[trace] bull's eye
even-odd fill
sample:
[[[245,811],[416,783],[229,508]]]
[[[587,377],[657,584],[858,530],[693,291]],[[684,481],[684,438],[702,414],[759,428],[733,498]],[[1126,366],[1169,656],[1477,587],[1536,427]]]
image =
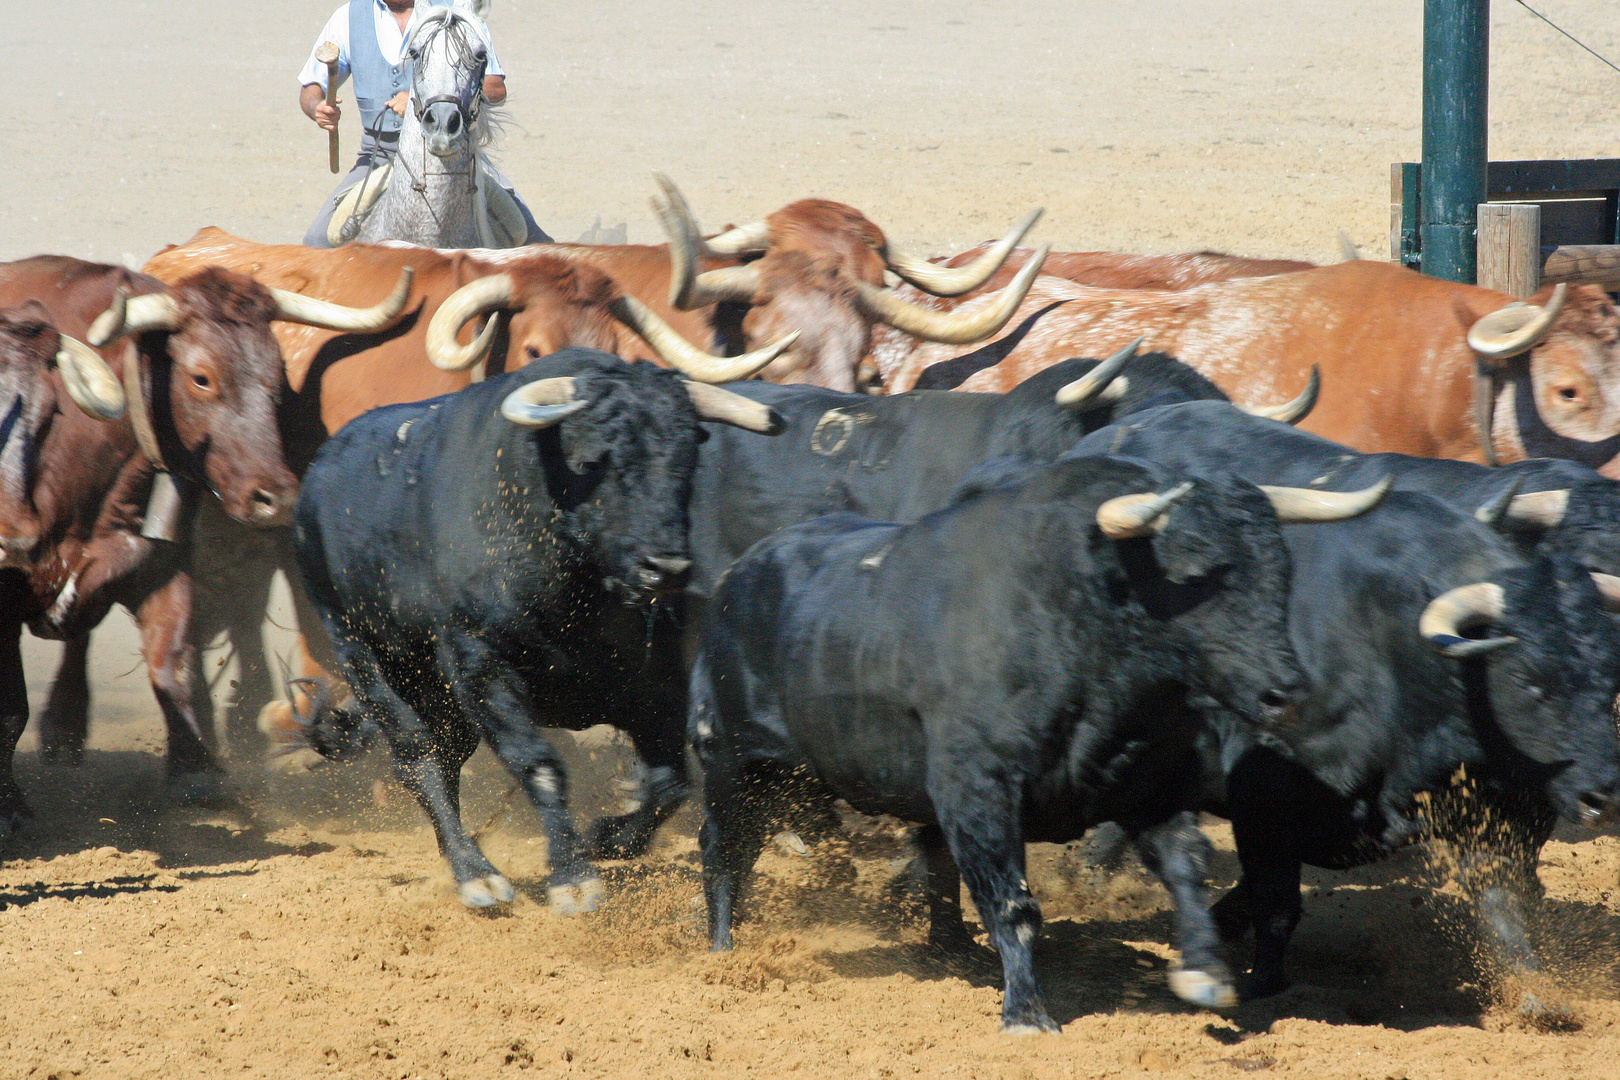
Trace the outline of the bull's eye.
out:
[[[200,389],[206,391],[212,389],[212,383],[209,377],[205,373],[193,373],[191,377],[195,386]]]
[[[1578,396],[1578,391],[1573,387],[1564,387],[1557,392],[1566,400],[1576,400]]]

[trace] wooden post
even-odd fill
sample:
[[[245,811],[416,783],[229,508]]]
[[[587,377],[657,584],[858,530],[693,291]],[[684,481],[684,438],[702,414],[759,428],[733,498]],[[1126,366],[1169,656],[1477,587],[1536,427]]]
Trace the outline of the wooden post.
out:
[[[1541,207],[1536,204],[1482,203],[1477,206],[1478,233],[1477,240],[1477,284],[1523,300],[1540,288],[1541,266]]]

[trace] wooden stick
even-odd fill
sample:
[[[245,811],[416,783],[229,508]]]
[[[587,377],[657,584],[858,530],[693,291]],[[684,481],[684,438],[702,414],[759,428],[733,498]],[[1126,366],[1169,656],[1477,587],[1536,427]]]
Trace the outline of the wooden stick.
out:
[[[339,74],[339,62],[340,50],[336,43],[328,41],[322,43],[315,52],[316,61],[326,65],[328,74],[325,92],[325,103],[330,106],[334,103]],[[329,133],[329,167],[334,175],[339,172],[339,135],[335,126]]]

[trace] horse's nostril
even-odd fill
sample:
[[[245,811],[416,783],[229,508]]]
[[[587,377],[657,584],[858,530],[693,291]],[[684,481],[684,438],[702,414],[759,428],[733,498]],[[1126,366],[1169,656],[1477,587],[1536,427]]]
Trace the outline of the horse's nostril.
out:
[[[452,113],[448,119],[446,126],[447,134],[454,135],[458,133],[460,126],[460,117],[459,113]]]

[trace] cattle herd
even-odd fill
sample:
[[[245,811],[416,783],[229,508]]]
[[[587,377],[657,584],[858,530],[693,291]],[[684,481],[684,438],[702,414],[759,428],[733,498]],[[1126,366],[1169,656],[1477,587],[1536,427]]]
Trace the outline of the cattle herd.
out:
[[[87,739],[87,636],[116,602],[133,613],[167,736],[169,797],[210,806],[238,798],[225,767],[300,746],[339,759],[381,744],[430,820],[464,905],[498,909],[515,891],[460,820],[459,772],[483,742],[539,809],[549,849],[549,902],[565,915],[612,903],[595,862],[639,857],[700,774],[702,879],[713,948],[729,949],[762,845],[784,829],[812,841],[841,829],[840,805],[913,824],[932,950],[976,949],[960,905],[963,882],[1004,973],[1003,1030],[1052,1031],[1030,948],[1042,918],[1025,876],[1025,844],[1094,835],[1131,847],[1171,895],[1179,960],[1168,980],[1181,999],[1214,1009],[1283,990],[1304,865],[1346,867],[1437,838],[1465,852],[1455,871],[1501,977],[1536,973],[1537,854],[1559,819],[1596,829],[1620,816],[1620,486],[1620,315],[1597,286],[1555,287],[1525,302],[1368,260],[1323,267],[1201,253],[1156,257],[1019,248],[1035,213],[994,244],[933,260],[890,250],[881,230],[853,207],[815,198],[707,236],[675,186],[661,177],[655,205],[669,244],[448,250],[387,241],[325,250],[250,242],[211,228],[154,256],[141,273],[49,255],[0,265],[0,843],[25,827],[31,811],[10,765],[29,713],[19,642],[23,627],[68,646],[39,725],[42,754],[73,762]],[[569,814],[569,775],[547,729],[621,729],[642,763],[636,807],[580,828]],[[281,701],[262,660],[264,606],[278,570],[295,585],[302,667]],[[226,631],[243,661],[239,698],[217,724],[197,650]],[[1242,880],[1211,907],[1201,812],[1232,821]],[[1229,971],[1224,946],[1252,937],[1248,975]],[[1560,1001],[1526,990],[1524,1013],[1557,1017]]]

